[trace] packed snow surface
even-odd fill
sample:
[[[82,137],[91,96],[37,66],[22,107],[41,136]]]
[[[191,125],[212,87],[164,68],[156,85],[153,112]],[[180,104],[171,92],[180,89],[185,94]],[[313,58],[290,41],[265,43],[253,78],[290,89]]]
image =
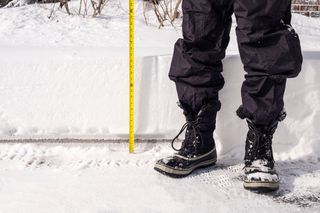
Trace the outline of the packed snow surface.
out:
[[[35,212],[66,213],[93,212],[101,213],[114,212],[171,212],[196,213],[215,212],[219,213],[232,212],[247,213],[266,212],[286,212],[290,213],[301,212],[319,212],[320,204],[320,161],[306,158],[302,159],[281,161],[277,156],[276,167],[281,179],[279,191],[267,194],[258,194],[244,190],[242,184],[243,176],[242,147],[219,157],[215,167],[199,170],[187,178],[179,179],[174,179],[164,176],[152,169],[156,159],[172,154],[169,144],[149,143],[139,143],[135,154],[128,154],[127,143],[87,144],[47,144],[43,143],[35,144],[0,144],[0,212],[13,212],[26,213]]]

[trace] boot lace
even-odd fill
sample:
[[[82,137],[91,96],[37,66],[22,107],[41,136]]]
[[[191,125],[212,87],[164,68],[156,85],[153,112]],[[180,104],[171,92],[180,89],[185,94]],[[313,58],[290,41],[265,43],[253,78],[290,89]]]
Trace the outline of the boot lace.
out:
[[[199,120],[197,119],[194,121],[187,121],[182,127],[178,134],[172,139],[171,143],[171,147],[180,154],[183,155],[187,155],[193,152],[196,153],[197,153],[198,149],[198,145],[203,141],[200,133],[199,126]],[[186,130],[185,138],[180,148],[178,150],[174,145],[175,141],[179,138],[178,137]]]

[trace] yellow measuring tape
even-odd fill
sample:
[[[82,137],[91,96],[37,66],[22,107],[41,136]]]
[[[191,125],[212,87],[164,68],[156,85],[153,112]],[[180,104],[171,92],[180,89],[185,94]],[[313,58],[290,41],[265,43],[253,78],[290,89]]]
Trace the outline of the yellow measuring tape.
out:
[[[134,153],[134,102],[134,0],[129,0],[129,64],[129,114],[129,151],[130,153]]]

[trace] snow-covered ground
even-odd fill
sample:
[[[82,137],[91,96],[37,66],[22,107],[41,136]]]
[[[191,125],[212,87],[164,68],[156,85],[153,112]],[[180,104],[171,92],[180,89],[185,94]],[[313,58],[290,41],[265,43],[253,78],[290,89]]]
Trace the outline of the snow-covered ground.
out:
[[[277,192],[269,194],[257,194],[244,190],[242,186],[242,169],[243,165],[239,163],[242,159],[242,147],[220,157],[216,167],[201,170],[184,179],[174,179],[163,176],[152,169],[154,161],[160,157],[168,155],[171,151],[166,144],[152,143],[138,143],[136,154],[131,155],[127,154],[127,144],[123,143],[110,144],[74,144],[70,145],[52,144],[0,144],[0,212],[44,212],[57,213],[66,212],[70,213],[89,212],[105,213],[110,212],[220,212],[292,212],[319,212],[320,204],[320,160],[305,159],[278,161],[277,166],[281,179],[281,188]]]
[[[221,94],[223,109],[219,112],[217,128],[215,134],[220,158],[216,167],[202,170],[187,178],[177,180],[165,177],[152,170],[154,160],[172,153],[169,144],[151,140],[137,145],[136,153],[129,156],[126,143],[91,143],[98,141],[87,140],[79,141],[71,139],[68,144],[47,143],[40,138],[60,139],[64,138],[87,139],[123,139],[127,137],[128,123],[128,10],[126,0],[109,0],[103,14],[97,18],[74,16],[68,16],[64,10],[58,10],[48,19],[54,4],[39,4],[0,10],[0,138],[4,143],[0,144],[0,212],[162,212],[277,212],[319,212],[320,206],[320,145],[320,134],[318,130],[320,123],[320,76],[318,70],[320,66],[320,19],[313,19],[298,15],[293,15],[293,25],[300,36],[305,60],[302,74],[296,79],[289,80],[285,99],[288,117],[280,126],[274,140],[275,157],[278,171],[281,177],[281,189],[273,194],[261,195],[242,190],[242,163],[246,125],[236,117],[234,112],[240,103],[240,88],[244,72],[239,58],[233,24],[230,44],[224,61],[226,85]],[[137,138],[170,139],[183,124],[182,113],[176,105],[175,87],[167,78],[174,42],[182,35],[179,20],[174,28],[168,25],[160,30],[151,11],[147,12],[148,26],[144,22],[141,1],[136,1],[136,128]],[[33,138],[27,143],[12,143],[4,140]],[[71,12],[75,14],[78,1],[71,1]]]

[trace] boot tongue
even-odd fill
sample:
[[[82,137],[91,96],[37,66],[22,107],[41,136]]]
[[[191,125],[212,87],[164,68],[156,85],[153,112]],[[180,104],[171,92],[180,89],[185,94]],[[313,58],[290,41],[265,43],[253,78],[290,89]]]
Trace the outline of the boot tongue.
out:
[[[184,116],[185,114],[186,120],[187,122],[194,121],[196,117],[196,114],[188,105],[181,102],[177,102],[177,104],[183,111]]]
[[[197,115],[197,121],[199,130],[203,132],[215,130],[215,125],[217,112],[220,108],[220,104],[219,106],[216,106],[209,104],[201,108]]]

